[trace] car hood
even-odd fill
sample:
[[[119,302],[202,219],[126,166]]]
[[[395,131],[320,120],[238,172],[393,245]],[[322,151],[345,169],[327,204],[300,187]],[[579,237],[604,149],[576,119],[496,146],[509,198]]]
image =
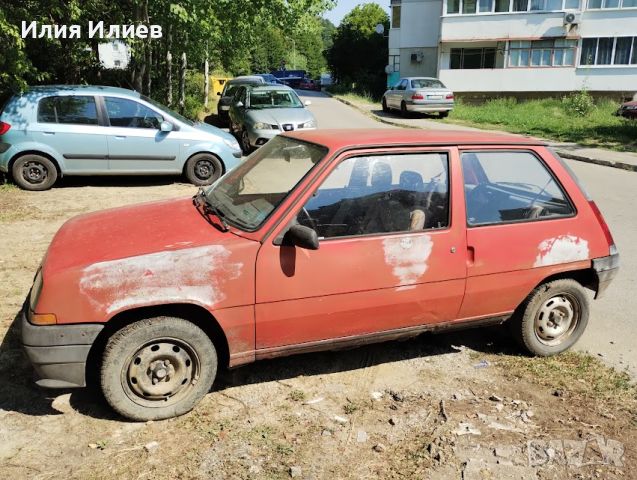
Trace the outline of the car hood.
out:
[[[56,234],[47,252],[44,265],[48,273],[54,273],[73,267],[90,265],[96,263],[172,250],[197,247],[212,244],[228,244],[239,237],[228,232],[222,232],[207,222],[193,204],[191,198],[181,198],[140,204],[104,210],[75,217],[66,222]]]
[[[301,124],[315,119],[310,111],[305,108],[271,108],[273,109],[253,110],[249,110],[247,114],[248,118],[254,123],[257,122],[261,122],[269,124],[275,124],[280,126],[284,124],[291,123],[295,125]]]
[[[254,268],[259,242],[248,240],[229,231],[223,232],[208,223],[192,203],[190,197],[123,207],[75,217],[64,224],[55,236],[47,252],[42,267],[43,285],[36,310],[53,312],[66,323],[102,322],[121,311],[148,306],[179,303],[197,304],[209,309],[247,305],[254,301]]]
[[[235,139],[232,135],[225,131],[221,129],[203,122],[198,122],[192,127],[202,133],[214,135],[217,139],[221,137],[230,141],[234,143]]]
[[[626,102],[621,105],[623,107],[633,106],[633,107],[637,106],[637,101],[628,101],[630,102]]]

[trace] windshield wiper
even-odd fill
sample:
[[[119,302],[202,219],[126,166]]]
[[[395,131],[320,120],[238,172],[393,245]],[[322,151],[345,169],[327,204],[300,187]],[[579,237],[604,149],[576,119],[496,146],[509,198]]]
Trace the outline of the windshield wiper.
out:
[[[193,203],[196,207],[211,224],[217,227],[222,231],[225,232],[229,231],[229,227],[224,218],[223,212],[215,205],[211,202],[205,194],[203,188],[200,188],[197,194],[193,198]],[[214,215],[218,218],[220,225],[214,222],[210,219],[210,215]]]

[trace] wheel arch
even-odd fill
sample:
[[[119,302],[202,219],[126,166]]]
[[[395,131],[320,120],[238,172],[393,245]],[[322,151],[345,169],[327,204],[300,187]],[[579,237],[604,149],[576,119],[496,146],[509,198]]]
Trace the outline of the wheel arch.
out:
[[[7,165],[8,170],[8,174],[12,177],[12,172],[13,166],[18,159],[26,155],[39,155],[44,157],[51,161],[54,165],[56,167],[58,178],[62,178],[63,174],[60,164],[54,156],[49,153],[40,150],[32,149],[28,149],[17,153],[10,159]]]
[[[213,343],[217,351],[219,367],[227,368],[229,364],[229,347],[227,337],[214,315],[205,308],[195,304],[184,303],[140,307],[120,312],[107,321],[104,328],[93,343],[86,364],[86,377],[87,385],[95,386],[99,384],[99,374],[103,352],[108,340],[112,335],[126,326],[142,319],[163,316],[173,316],[191,322],[203,330]]]
[[[533,288],[533,290],[537,289],[540,285],[553,281],[563,279],[571,279],[576,281],[584,287],[597,293],[599,286],[599,282],[597,274],[593,268],[585,268],[587,269],[582,269],[559,272],[546,277]]]
[[[227,167],[224,161],[219,153],[212,151],[212,149],[198,149],[198,150],[191,152],[188,156],[182,167],[182,174],[185,174],[186,172],[187,165],[191,158],[195,156],[200,154],[204,154],[213,155],[220,163],[222,167],[222,176],[227,172]]]

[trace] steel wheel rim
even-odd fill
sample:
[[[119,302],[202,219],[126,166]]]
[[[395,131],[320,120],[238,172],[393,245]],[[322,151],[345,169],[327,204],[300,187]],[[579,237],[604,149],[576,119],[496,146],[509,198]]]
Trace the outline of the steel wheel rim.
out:
[[[210,160],[206,159],[202,159],[197,162],[195,166],[195,174],[199,179],[203,180],[207,180],[213,175],[214,171],[214,165]]]
[[[535,334],[538,340],[545,345],[550,346],[556,346],[561,344],[573,334],[579,324],[581,316],[581,307],[579,302],[573,295],[562,293],[550,298],[543,303],[536,316],[534,324]]]
[[[175,404],[188,395],[197,383],[200,375],[201,367],[199,359],[194,350],[187,342],[172,338],[160,338],[147,343],[138,348],[127,360],[122,369],[121,383],[126,393],[131,400],[141,406],[160,408]]]
[[[35,161],[26,161],[22,167],[22,177],[28,182],[32,184],[40,184],[46,181],[46,179],[48,176],[48,170],[45,165],[39,162]]]
[[[248,151],[250,148],[249,138],[248,134],[246,130],[243,130],[242,133],[241,138],[243,146],[244,151]]]

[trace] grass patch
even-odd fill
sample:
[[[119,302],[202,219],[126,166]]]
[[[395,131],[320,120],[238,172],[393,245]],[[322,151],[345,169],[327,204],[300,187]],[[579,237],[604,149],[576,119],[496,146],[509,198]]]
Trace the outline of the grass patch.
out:
[[[634,412],[637,411],[637,387],[626,372],[619,372],[605,365],[596,358],[589,355],[577,352],[567,352],[556,356],[541,358],[502,355],[497,357],[497,363],[507,374],[519,378],[531,378],[534,382],[552,389],[563,390],[590,398],[616,404]]]
[[[289,399],[296,402],[302,401],[306,399],[306,395],[304,391],[297,389],[292,389],[288,395],[288,399]]]
[[[368,95],[363,95],[355,93],[347,93],[343,94],[336,95],[340,98],[347,100],[351,102],[369,104],[377,105],[379,102],[375,100],[372,96]]]
[[[637,122],[632,122],[613,115],[618,107],[617,103],[608,100],[598,101],[585,115],[578,115],[573,108],[572,102],[552,98],[539,100],[519,101],[513,98],[502,98],[488,101],[480,105],[471,105],[458,101],[450,116],[446,121],[485,128],[504,130],[510,132],[537,136],[559,141],[572,142],[587,146],[605,148],[620,151],[637,151]]]

